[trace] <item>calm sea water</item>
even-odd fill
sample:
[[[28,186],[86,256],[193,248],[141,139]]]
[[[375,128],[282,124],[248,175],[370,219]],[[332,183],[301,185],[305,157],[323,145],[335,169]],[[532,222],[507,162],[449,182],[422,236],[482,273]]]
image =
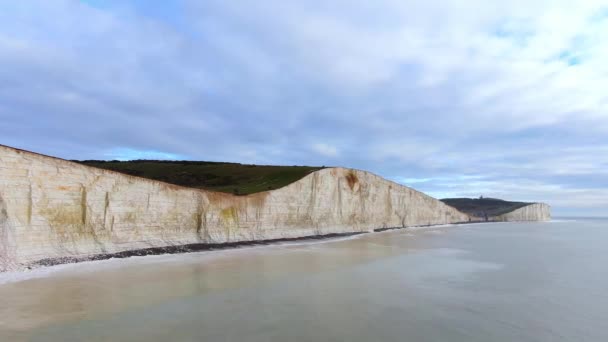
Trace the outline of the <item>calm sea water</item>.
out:
[[[309,244],[270,246],[229,251],[133,258],[55,267],[18,275],[6,274],[0,276],[0,341],[261,341],[542,341],[608,341],[608,221],[576,219],[542,223],[499,223],[402,230],[371,234],[346,240]]]

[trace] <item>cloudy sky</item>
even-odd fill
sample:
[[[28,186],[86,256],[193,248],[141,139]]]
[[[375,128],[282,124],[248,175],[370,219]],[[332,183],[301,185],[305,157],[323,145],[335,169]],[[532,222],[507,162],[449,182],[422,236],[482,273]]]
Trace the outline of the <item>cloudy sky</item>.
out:
[[[113,159],[158,158],[228,161],[271,164],[337,165],[365,169],[438,197],[481,196],[549,202],[557,215],[608,215],[608,3],[604,1],[505,1],[483,0],[459,1],[350,0],[164,1],[77,0],[25,1],[0,2],[0,143],[70,159]]]

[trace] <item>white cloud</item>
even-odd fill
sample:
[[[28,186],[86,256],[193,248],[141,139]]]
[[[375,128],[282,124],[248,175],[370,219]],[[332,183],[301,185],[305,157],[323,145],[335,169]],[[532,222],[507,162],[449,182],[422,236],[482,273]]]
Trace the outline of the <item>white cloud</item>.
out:
[[[608,63],[608,18],[604,1],[427,1],[380,0],[375,2],[262,0],[254,2],[186,1],[183,13],[170,13],[161,8],[157,17],[131,3],[95,8],[78,1],[8,2],[0,6],[0,115],[3,143],[70,158],[96,158],[120,148],[180,155],[200,159],[286,164],[321,164],[325,158],[336,164],[366,169],[396,179],[395,174],[407,180],[433,180],[417,183],[431,191],[439,191],[431,186],[443,184],[453,193],[477,195],[479,191],[494,191],[510,198],[526,197],[526,188],[515,188],[508,184],[526,184],[529,195],[535,186],[544,190],[538,197],[578,205],[578,198],[602,200],[606,181],[605,135],[608,131]],[[585,177],[595,182],[594,198],[584,195],[594,188]],[[458,176],[482,175],[483,179],[469,179]]]
[[[322,156],[327,157],[336,157],[338,154],[338,149],[335,147],[325,143],[316,143],[312,145],[312,150]]]

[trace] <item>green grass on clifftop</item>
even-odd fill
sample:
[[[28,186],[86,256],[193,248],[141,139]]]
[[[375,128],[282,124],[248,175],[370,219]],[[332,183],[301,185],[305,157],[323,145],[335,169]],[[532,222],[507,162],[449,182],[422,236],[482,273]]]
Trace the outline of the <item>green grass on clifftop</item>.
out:
[[[491,198],[481,198],[477,199],[465,198],[448,198],[444,199],[441,199],[442,202],[455,208],[462,212],[478,217],[491,216],[498,216],[515,210],[530,204],[526,202],[514,202]]]
[[[85,165],[114,171],[182,186],[205,189],[242,195],[275,189],[285,186],[298,180],[312,172],[320,169],[323,167],[295,166],[280,166],[250,165],[234,163],[195,161],[165,161],[153,160],[111,161],[87,160],[85,161],[74,161]]]

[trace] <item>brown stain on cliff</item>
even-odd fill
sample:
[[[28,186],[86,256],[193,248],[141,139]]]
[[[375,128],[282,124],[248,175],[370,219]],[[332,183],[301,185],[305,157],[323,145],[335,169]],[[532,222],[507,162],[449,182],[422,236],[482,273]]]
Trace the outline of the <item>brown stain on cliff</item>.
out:
[[[103,222],[103,226],[105,230],[108,210],[110,202],[109,196],[109,192],[107,192],[105,194],[104,201],[104,205]]]
[[[202,190],[199,191],[203,194],[198,212],[194,218],[195,225],[197,228],[197,235],[207,241],[211,240],[208,224],[208,214],[211,214],[211,218],[215,217],[218,223],[225,231],[227,241],[230,241],[234,234],[236,229],[243,228],[248,228],[252,229],[256,228],[256,224],[249,224],[252,222],[258,222],[262,216],[268,196],[270,195],[270,191],[256,193],[244,196],[237,196],[225,193]],[[252,220],[246,216],[251,213],[256,219]],[[242,220],[245,226],[240,225]]]
[[[355,186],[358,184],[359,180],[356,174],[351,170],[350,169],[345,177],[351,190],[354,190]]]
[[[202,234],[203,224],[203,217],[202,210],[203,209],[199,208],[196,213],[193,214],[193,218],[195,223],[195,228],[197,235],[199,238],[203,238]]]
[[[100,247],[102,251],[104,250],[94,226],[87,224],[87,194],[86,189],[82,186],[80,197],[71,204],[43,205],[39,212],[46,220],[49,226],[53,231],[58,241],[62,244],[62,248],[75,248],[72,252],[76,252],[77,248],[76,241],[81,240],[89,240],[94,242]]]
[[[32,186],[30,183],[29,188],[28,196],[27,213],[27,224],[30,225],[32,220],[33,205],[32,190]]]
[[[132,211],[130,212],[128,212],[124,213],[122,217],[121,216],[122,222],[129,223],[136,223],[137,221],[137,213]]]
[[[226,231],[226,237],[227,241],[230,241],[233,235],[233,228],[237,228],[239,220],[238,215],[237,209],[234,207],[228,207],[220,211],[220,217],[221,223]]]
[[[222,210],[221,209],[220,215],[222,219],[225,222],[236,222],[238,219],[237,211],[235,207],[230,207]]]
[[[81,192],[81,204],[80,202],[81,210],[81,222],[83,226],[86,224],[87,216],[87,193],[86,188],[82,185]]]
[[[11,252],[12,246],[9,245],[12,233],[9,225],[8,218],[8,214],[6,205],[0,193],[0,272],[7,271],[11,262],[14,257]]]
[[[248,206],[252,206],[258,208],[260,208],[264,206],[266,202],[267,197],[270,195],[270,192],[262,192],[258,193],[255,193],[245,197]]]
[[[208,207],[205,202],[202,194],[198,193],[196,199],[197,204],[196,211],[193,215],[194,225],[198,239],[201,241],[209,240],[209,234],[207,226],[207,209]]]
[[[71,241],[75,238],[82,238],[87,235],[85,231],[84,226],[82,223],[82,213],[80,205],[58,205],[60,206],[45,207],[39,211],[46,219],[49,225],[54,231],[57,236],[57,239],[63,243]]]
[[[1,225],[8,221],[8,215],[7,211],[6,206],[3,199],[1,195],[0,196],[0,225]]]
[[[385,215],[388,217],[392,214],[393,210],[392,195],[391,193],[392,189],[392,185],[389,185],[387,189],[386,206],[385,211]]]
[[[209,191],[211,192],[205,192],[208,202],[208,206],[212,207],[227,208],[244,209],[253,207],[259,210],[265,205],[267,198],[270,194],[268,191],[264,192],[256,193],[245,196],[237,196],[230,194]]]
[[[205,194],[209,202],[209,205],[225,206],[226,205],[236,204],[237,203],[239,198],[236,196],[230,194],[217,192],[207,191],[203,191]]]
[[[81,209],[79,205],[58,205],[60,206],[46,207],[41,210],[41,214],[43,214],[51,226],[60,231],[64,231],[66,227],[77,226],[82,226],[82,214]]]

